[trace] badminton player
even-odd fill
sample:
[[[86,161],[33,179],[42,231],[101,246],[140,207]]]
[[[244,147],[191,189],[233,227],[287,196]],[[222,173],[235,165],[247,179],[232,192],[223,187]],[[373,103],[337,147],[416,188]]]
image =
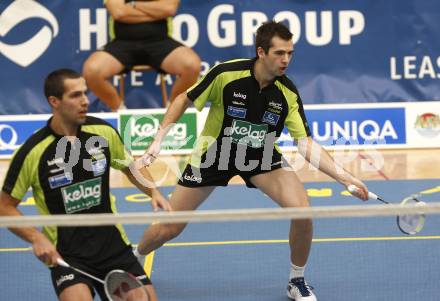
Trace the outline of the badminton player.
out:
[[[178,96],[168,109],[153,143],[146,152],[145,160],[148,165],[158,155],[161,141],[172,124],[176,122],[190,104],[201,110],[209,100],[211,104],[202,135],[178,184],[170,199],[173,210],[195,210],[217,186],[226,186],[233,176],[240,175],[249,187],[258,188],[282,207],[308,207],[309,203],[306,191],[294,171],[288,165],[275,145],[275,141],[286,125],[292,137],[298,142],[298,150],[310,163],[314,163],[311,150],[320,164],[316,164],[319,169],[345,186],[355,185],[360,189],[354,194],[363,200],[367,199],[368,190],[360,180],[336,164],[329,154],[312,140],[298,90],[285,73],[293,55],[294,47],[290,30],[281,23],[267,22],[258,28],[256,38],[256,57],[252,59],[239,59],[219,64],[213,68],[197,84]],[[311,219],[292,220],[289,235],[291,269],[287,291],[288,297],[297,301],[316,301],[316,297],[303,276],[311,245],[313,229]],[[147,229],[138,247],[139,254],[147,254],[181,233],[187,224],[156,224]]]
[[[161,208],[170,211],[170,205],[158,190],[147,188],[140,184],[128,167],[132,160],[116,130],[106,122],[98,118],[87,116],[89,102],[86,93],[87,87],[84,79],[77,72],[67,69],[61,69],[48,74],[44,84],[44,92],[53,113],[46,126],[34,133],[15,153],[6,176],[0,197],[0,215],[15,216],[23,215],[17,207],[27,191],[31,186],[37,209],[42,215],[60,214],[111,213],[115,210],[111,200],[109,189],[109,173],[110,167],[120,170],[137,186],[142,188],[143,192],[151,196],[154,209]],[[50,268],[53,285],[60,301],[92,301],[96,291],[103,300],[107,300],[102,284],[70,269],[56,264],[58,258],[99,278],[103,278],[110,270],[121,269],[134,275],[144,284],[151,300],[158,300],[152,285],[134,254],[122,227],[116,225],[93,227],[44,227],[42,232],[33,227],[9,229],[14,233],[31,244],[34,254]],[[151,179],[145,167],[141,172],[146,178]]]

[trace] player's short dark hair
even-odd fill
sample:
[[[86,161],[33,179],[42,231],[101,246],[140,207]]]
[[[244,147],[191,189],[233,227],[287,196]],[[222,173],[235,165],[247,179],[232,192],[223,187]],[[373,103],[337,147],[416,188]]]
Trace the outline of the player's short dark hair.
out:
[[[46,78],[44,84],[44,93],[47,99],[51,96],[53,96],[60,99],[64,93],[64,79],[76,79],[81,77],[81,74],[73,70],[69,69],[59,69],[50,73]]]
[[[287,27],[287,26],[280,22],[276,22],[272,20],[264,23],[257,29],[255,47],[257,56],[258,56],[257,51],[258,47],[262,47],[265,53],[268,53],[269,49],[272,45],[271,42],[273,37],[277,36],[283,40],[287,41],[291,39],[293,35]]]

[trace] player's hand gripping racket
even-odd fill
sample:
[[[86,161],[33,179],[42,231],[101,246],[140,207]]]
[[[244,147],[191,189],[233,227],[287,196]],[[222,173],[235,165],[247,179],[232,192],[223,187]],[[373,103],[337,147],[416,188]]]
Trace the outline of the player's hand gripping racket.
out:
[[[413,235],[419,233],[423,229],[425,222],[425,214],[413,214],[411,215],[397,215],[397,224],[400,231],[405,234],[409,235]],[[413,195],[404,199],[399,205],[411,205],[422,206],[426,204],[419,200]],[[377,200],[386,204],[391,204],[375,194],[371,192],[368,193],[368,198],[372,200]],[[359,189],[354,185],[349,185],[347,190],[351,193],[355,192]]]
[[[149,301],[148,295],[145,288],[141,282],[134,276],[122,270],[113,270],[108,273],[107,274],[104,280],[98,278],[84,271],[70,265],[62,259],[58,257],[57,262],[58,264],[64,267],[70,268],[90,278],[103,284],[107,297],[112,301]]]

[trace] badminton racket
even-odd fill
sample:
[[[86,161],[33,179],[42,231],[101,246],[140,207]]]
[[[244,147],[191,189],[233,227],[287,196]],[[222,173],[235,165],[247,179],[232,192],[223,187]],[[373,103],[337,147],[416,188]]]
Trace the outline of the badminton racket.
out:
[[[111,301],[148,301],[149,299],[146,290],[141,282],[133,275],[129,273],[122,270],[113,270],[106,274],[105,280],[103,280],[69,264],[59,257],[56,262],[61,266],[69,268],[90,278],[104,285],[104,289],[108,299]]]
[[[409,215],[398,215],[396,219],[399,230],[403,233],[409,235],[414,235],[418,233],[423,229],[425,222],[425,214],[411,214]],[[423,206],[427,204],[417,199],[415,195],[411,196],[406,198],[401,201],[400,205],[404,206],[407,205]],[[376,200],[386,204],[391,204],[374,193],[370,192],[368,194],[368,198],[372,200]],[[348,192],[353,193],[360,189],[354,185],[348,185]]]

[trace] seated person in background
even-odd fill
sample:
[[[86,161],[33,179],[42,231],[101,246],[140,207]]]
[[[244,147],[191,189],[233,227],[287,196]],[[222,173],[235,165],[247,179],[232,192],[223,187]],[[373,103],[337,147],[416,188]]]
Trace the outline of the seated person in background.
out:
[[[93,53],[85,62],[83,68],[83,74],[89,87],[96,96],[108,105],[111,110],[116,111],[120,108],[124,108],[123,100],[119,96],[115,88],[108,80],[113,76],[135,65],[151,65],[154,69],[174,75],[177,77],[171,91],[170,102],[178,95],[195,83],[198,78],[200,70],[200,59],[194,51],[168,36],[168,21],[176,12],[179,4],[178,0],[135,1],[119,0],[105,0],[105,5],[111,15],[110,26],[110,32],[114,33],[111,41],[103,47],[103,51],[99,50]]]

